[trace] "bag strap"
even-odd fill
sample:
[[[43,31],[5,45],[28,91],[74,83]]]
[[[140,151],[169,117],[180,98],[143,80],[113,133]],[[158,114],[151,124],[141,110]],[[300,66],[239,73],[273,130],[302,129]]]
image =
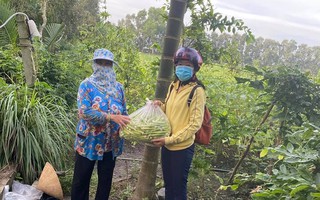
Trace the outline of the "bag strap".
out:
[[[204,87],[200,85],[195,85],[191,91],[188,98],[187,103],[187,104],[189,108],[191,103],[195,90],[199,87]]]
[[[198,84],[194,86],[191,91],[188,98],[187,103],[187,104],[189,108],[191,103],[195,90],[199,87],[203,87],[202,85],[198,85]],[[166,98],[169,99],[171,93],[174,87],[174,86],[175,85],[171,84],[169,89],[170,93],[169,91],[169,96]]]
[[[167,98],[166,97],[166,102],[168,100],[174,87],[173,83],[171,83],[170,86],[169,90],[169,94]]]

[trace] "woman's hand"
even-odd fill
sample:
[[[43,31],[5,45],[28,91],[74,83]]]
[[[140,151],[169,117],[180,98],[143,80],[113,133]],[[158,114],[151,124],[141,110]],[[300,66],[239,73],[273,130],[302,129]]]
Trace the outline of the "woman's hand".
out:
[[[156,106],[161,106],[162,102],[159,100],[155,100],[151,103]]]
[[[129,116],[125,115],[115,115],[111,114],[110,116],[110,120],[114,121],[115,123],[119,124],[121,129],[127,125],[129,122],[130,124],[130,120],[131,120]]]
[[[165,145],[165,138],[157,138],[150,141],[156,146],[159,147],[161,147]]]

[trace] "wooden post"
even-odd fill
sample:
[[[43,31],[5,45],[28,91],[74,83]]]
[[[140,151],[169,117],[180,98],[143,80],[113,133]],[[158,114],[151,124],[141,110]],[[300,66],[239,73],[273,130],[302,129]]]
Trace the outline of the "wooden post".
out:
[[[34,84],[37,77],[36,76],[36,71],[34,61],[32,55],[32,45],[30,39],[28,27],[27,25],[25,16],[21,15],[17,15],[16,19],[17,19],[18,28],[19,40],[19,45],[21,48],[22,57],[24,69],[24,73],[26,82],[27,85],[32,87]]]
[[[11,165],[7,165],[0,169],[0,199],[3,199],[3,196],[4,188],[7,185],[9,185],[11,189],[11,187],[16,174],[17,166],[18,165],[12,164]]]

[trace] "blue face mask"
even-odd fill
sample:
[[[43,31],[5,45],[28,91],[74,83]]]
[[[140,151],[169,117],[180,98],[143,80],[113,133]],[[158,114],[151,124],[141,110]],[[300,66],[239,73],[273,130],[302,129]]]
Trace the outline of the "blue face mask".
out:
[[[176,68],[176,69],[175,73],[179,80],[182,81],[186,81],[190,79],[191,77],[192,79],[193,73],[193,68],[189,66],[179,65]]]

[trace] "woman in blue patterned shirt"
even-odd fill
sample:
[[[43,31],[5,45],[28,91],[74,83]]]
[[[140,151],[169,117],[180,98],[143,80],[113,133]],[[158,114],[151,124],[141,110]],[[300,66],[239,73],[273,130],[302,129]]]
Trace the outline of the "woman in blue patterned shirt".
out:
[[[116,76],[112,66],[115,64],[113,54],[109,50],[103,49],[98,49],[94,52],[93,61],[93,74],[82,82],[79,87],[77,99],[79,120],[77,127],[74,148],[76,152],[76,157],[71,195],[72,200],[89,200],[89,189],[91,176],[97,160],[98,184],[95,200],[104,200],[108,199],[110,193],[113,173],[117,156],[122,155],[123,139],[119,137],[119,129],[126,125],[130,120],[127,112],[123,86],[116,80]]]

